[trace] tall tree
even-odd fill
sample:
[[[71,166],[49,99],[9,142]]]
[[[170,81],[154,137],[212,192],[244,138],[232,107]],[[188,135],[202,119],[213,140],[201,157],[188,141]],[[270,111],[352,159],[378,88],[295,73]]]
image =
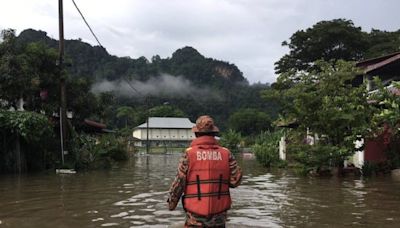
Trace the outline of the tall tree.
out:
[[[361,31],[361,27],[356,27],[351,20],[339,19],[328,21],[321,21],[306,30],[300,30],[296,32],[291,36],[289,42],[285,41],[281,44],[288,47],[290,51],[289,54],[284,55],[279,61],[275,63],[275,69],[278,74],[291,71],[297,72],[302,71],[312,71],[314,68],[314,62],[317,60],[323,60],[327,61],[340,59],[349,61],[362,59],[365,52],[368,47],[368,42],[366,33]]]
[[[35,110],[40,109],[40,91],[44,89],[49,90],[54,90],[56,86],[55,84],[58,71],[56,64],[57,53],[54,49],[50,49],[42,43],[38,43],[20,44],[16,42],[15,32],[12,30],[4,30],[2,33],[3,41],[0,45],[0,78],[2,83],[0,85],[1,90],[0,94],[2,99],[7,101],[10,106],[14,106],[16,100],[22,98],[28,102],[26,108],[30,110]]]
[[[229,118],[229,128],[236,132],[240,132],[243,136],[256,135],[264,131],[271,129],[271,122],[270,118],[266,113],[253,109],[246,109],[240,110],[232,114]]]
[[[365,54],[365,58],[373,58],[392,53],[400,51],[400,30],[395,31],[393,32],[383,31],[376,29],[372,29],[368,36],[369,47]]]

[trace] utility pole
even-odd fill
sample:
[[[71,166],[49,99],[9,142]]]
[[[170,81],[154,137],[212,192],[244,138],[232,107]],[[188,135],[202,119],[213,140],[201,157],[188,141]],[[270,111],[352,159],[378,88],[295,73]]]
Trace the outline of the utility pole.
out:
[[[146,154],[149,154],[149,146],[150,148],[149,139],[149,121],[150,119],[149,114],[150,116],[149,107],[149,103],[147,95],[145,99],[145,100],[147,108],[146,113],[147,113],[146,117],[147,115],[146,126]]]
[[[146,153],[149,154],[149,145],[150,147],[149,142],[149,118],[150,120],[149,116],[147,116],[146,131]]]
[[[64,34],[63,11],[63,0],[59,0],[58,4],[59,8],[59,57],[58,61],[60,81],[60,95],[61,99],[60,100],[61,104],[60,111],[60,131],[61,137],[60,135],[61,141],[62,165],[64,165],[64,151],[67,139],[67,131],[66,122],[67,118],[66,111],[66,88],[65,75],[63,74],[64,64]]]

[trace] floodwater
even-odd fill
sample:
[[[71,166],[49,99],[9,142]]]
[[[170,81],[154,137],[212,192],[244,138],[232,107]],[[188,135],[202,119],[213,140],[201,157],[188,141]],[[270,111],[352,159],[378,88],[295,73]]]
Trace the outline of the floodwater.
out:
[[[166,205],[166,193],[176,172],[179,154],[170,155],[140,155],[121,165],[110,170],[58,175],[54,174],[33,174],[18,176],[0,175],[0,228],[7,227],[28,228],[37,227],[167,227],[183,224],[184,216],[181,205],[174,211],[168,211]],[[345,178],[318,178],[298,177],[284,171],[270,172],[257,164],[256,160],[244,160],[238,159],[245,173],[242,186],[232,190],[233,207],[229,212],[227,227],[400,227],[400,183],[388,177],[376,177],[365,179],[351,177]]]

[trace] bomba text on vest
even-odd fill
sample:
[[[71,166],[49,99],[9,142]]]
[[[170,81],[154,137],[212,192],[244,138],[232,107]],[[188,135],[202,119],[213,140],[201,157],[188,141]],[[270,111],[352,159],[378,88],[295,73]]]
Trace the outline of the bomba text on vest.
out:
[[[198,161],[203,160],[222,160],[222,156],[220,152],[219,151],[207,150],[200,150],[196,152],[197,158]]]

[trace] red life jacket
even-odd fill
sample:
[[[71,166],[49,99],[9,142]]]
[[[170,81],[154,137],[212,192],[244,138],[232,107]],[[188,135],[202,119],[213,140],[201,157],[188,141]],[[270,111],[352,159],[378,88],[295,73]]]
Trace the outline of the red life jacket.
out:
[[[223,212],[229,209],[231,205],[231,200],[229,190],[230,169],[229,168],[229,152],[227,149],[215,144],[195,145],[187,150],[187,154],[189,167],[187,177],[186,187],[183,198],[183,205],[186,210],[199,215],[205,216],[209,216]]]

